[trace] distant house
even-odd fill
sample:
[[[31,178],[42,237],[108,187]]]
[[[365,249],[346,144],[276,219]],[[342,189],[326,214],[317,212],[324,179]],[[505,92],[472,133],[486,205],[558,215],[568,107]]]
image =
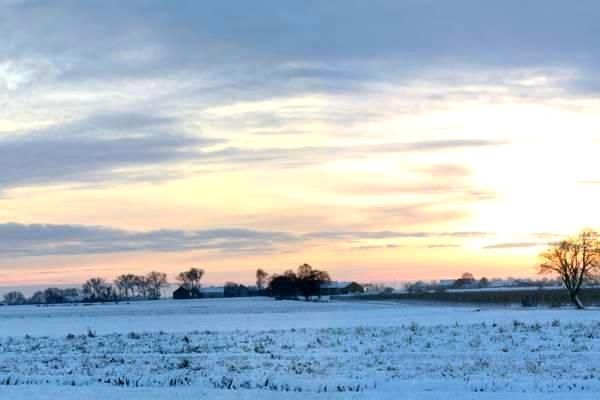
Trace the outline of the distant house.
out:
[[[496,279],[492,279],[488,284],[488,287],[491,288],[510,287],[515,286],[515,280],[513,279],[502,279],[494,278]]]
[[[453,286],[452,284],[452,289],[475,289],[479,288],[479,283],[478,281],[474,279],[469,277],[470,278],[460,278],[454,281]]]
[[[503,287],[504,285],[504,283],[502,279],[500,279],[494,278],[488,282],[488,288],[494,288]]]
[[[227,283],[224,288],[224,297],[251,297],[258,296],[261,294],[256,286],[246,286],[241,284]]]
[[[248,291],[247,295],[250,297],[259,296],[264,295],[264,289],[263,291],[259,290],[257,286],[247,286],[247,291]]]
[[[443,279],[439,280],[438,286],[441,288],[451,288],[454,284],[455,283],[455,279]]]
[[[320,285],[320,295],[323,296],[338,295],[340,287],[339,282],[335,281],[331,281],[333,282],[326,282]]]
[[[174,291],[172,295],[174,300],[175,299],[179,300],[184,299],[192,299],[190,291],[180,286],[179,288]]]
[[[533,280],[529,279],[515,279],[512,286],[517,287],[528,287],[535,286],[535,282]]]
[[[190,290],[187,289],[182,286],[181,286],[173,292],[173,299],[194,299],[203,297],[203,296],[200,290],[196,288],[194,288]]]
[[[327,282],[322,284],[320,288],[320,292],[321,296],[341,295],[361,293],[365,293],[365,288],[361,285],[356,282],[343,282],[333,281],[331,282]]]
[[[415,282],[412,288],[412,293],[424,293],[427,289],[427,285],[425,282],[421,281],[416,281],[418,282]]]
[[[375,293],[379,293],[383,291],[383,285],[381,285],[368,283],[363,285],[364,291],[365,293],[369,293],[371,294]]]
[[[343,293],[341,294],[353,294],[364,293],[365,291],[364,287],[356,282],[352,282],[346,286],[342,289]]]
[[[224,287],[219,287],[211,286],[209,287],[204,287],[200,289],[201,297],[204,298],[223,298],[224,296]]]
[[[224,288],[224,297],[248,297],[248,289],[246,286],[239,284],[226,284]]]

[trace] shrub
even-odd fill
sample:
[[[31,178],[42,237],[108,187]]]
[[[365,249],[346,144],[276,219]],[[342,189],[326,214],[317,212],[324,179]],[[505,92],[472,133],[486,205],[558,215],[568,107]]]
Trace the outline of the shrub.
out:
[[[132,331],[127,334],[127,338],[132,339],[136,339],[136,340],[141,338],[141,334],[137,333]]]

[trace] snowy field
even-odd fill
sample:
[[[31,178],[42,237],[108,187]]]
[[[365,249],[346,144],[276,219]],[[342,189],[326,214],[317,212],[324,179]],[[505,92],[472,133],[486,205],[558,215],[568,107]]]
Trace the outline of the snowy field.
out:
[[[336,399],[341,398],[396,398],[399,392],[406,398],[428,399],[449,397],[502,399],[563,398],[568,393],[575,393],[578,398],[598,398],[600,391],[600,311],[534,309],[468,308],[356,302],[304,303],[260,298],[153,302],[112,305],[35,307],[31,306],[1,307],[0,313],[0,398],[15,399],[97,398],[168,399],[179,397],[227,399],[248,398]]]

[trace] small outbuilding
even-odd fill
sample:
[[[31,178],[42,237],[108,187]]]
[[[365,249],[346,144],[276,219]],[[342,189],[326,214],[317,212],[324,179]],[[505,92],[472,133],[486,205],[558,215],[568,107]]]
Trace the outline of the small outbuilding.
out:
[[[331,282],[327,282],[322,284],[320,288],[320,294],[323,296],[339,295],[356,294],[365,292],[365,288],[361,285],[356,282],[343,282],[333,281]]]
[[[190,291],[181,286],[173,292],[173,299],[191,299],[192,297]]]
[[[200,289],[200,296],[203,298],[223,298],[224,296],[224,287],[220,287],[210,286],[208,287],[204,287]]]
[[[356,282],[352,282],[346,286],[342,288],[341,292],[344,294],[351,294],[364,293],[365,291],[364,287]]]

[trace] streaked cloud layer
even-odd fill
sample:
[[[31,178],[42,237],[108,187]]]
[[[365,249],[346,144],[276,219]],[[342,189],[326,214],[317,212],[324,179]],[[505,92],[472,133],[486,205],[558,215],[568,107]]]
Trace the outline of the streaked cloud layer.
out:
[[[145,2],[0,1],[0,198],[0,268],[13,285],[35,279],[36,271],[56,272],[52,279],[77,280],[103,261],[121,269],[146,264],[172,272],[192,264],[210,269],[214,280],[251,279],[253,269],[260,265],[282,270],[304,262],[314,263],[344,278],[388,280],[452,276],[467,268],[478,274],[530,275],[537,250],[548,241],[539,232],[559,237],[585,226],[599,226],[600,178],[596,159],[600,149],[600,28],[596,21],[600,6],[596,2],[512,1],[484,5],[474,1],[380,1],[275,2],[211,1]],[[13,276],[23,270],[33,275]]]

